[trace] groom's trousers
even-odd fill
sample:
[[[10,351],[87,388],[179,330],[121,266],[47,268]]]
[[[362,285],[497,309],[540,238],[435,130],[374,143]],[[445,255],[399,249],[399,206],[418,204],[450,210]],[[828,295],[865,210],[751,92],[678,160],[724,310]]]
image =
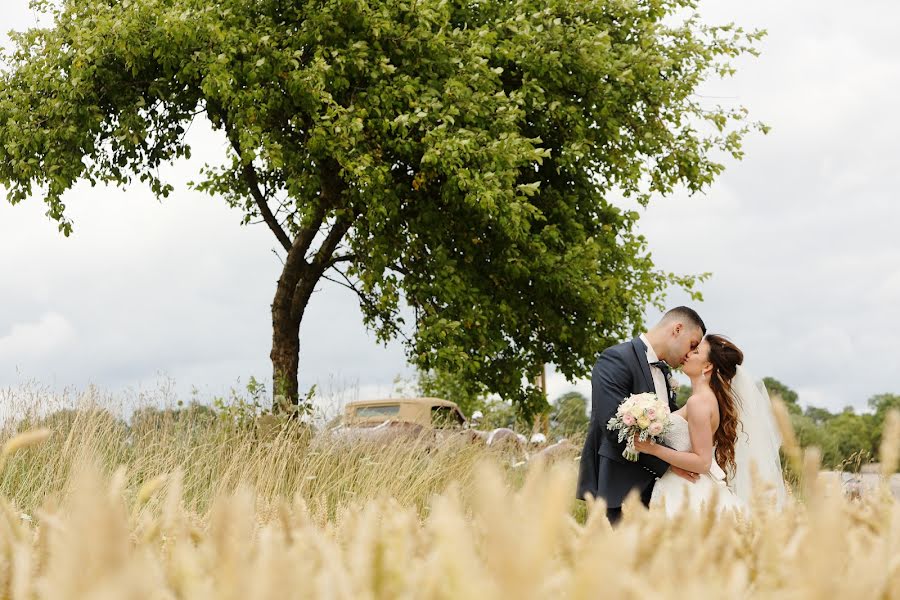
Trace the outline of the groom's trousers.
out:
[[[614,508],[608,508],[606,511],[607,517],[611,525],[615,526],[622,518],[622,507],[616,507]],[[649,507],[650,500],[654,486],[650,485],[645,489],[640,498],[645,507]]]

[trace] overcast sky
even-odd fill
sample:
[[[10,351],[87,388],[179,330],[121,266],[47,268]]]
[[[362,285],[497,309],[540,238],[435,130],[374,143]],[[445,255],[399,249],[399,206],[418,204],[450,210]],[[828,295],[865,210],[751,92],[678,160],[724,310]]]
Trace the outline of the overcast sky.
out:
[[[772,375],[799,391],[802,402],[838,409],[850,404],[862,409],[873,393],[900,393],[900,361],[892,351],[900,330],[895,310],[900,304],[900,201],[900,123],[895,115],[900,99],[900,48],[894,43],[900,4],[876,0],[852,5],[834,0],[720,1],[700,3],[708,22],[736,21],[746,28],[767,28],[760,59],[741,60],[736,78],[703,89],[710,102],[741,104],[774,128],[771,135],[748,138],[744,162],[729,162],[727,171],[705,196],[659,198],[643,212],[641,226],[659,267],[685,273],[714,272],[704,289],[705,302],[696,306],[712,331],[729,334],[746,352],[748,367],[759,376]],[[13,207],[0,200],[0,387],[16,386],[30,380],[58,389],[95,384],[112,392],[151,390],[170,378],[184,395],[194,386],[206,398],[250,377],[269,378],[270,304],[280,267],[270,232],[263,226],[241,227],[241,215],[216,199],[186,189],[202,162],[216,162],[222,154],[220,140],[202,127],[194,127],[194,159],[167,171],[178,191],[160,204],[140,185],[126,190],[77,187],[64,200],[77,229],[68,240],[57,233],[38,198]],[[388,394],[397,375],[410,375],[400,343],[382,347],[364,329],[353,295],[328,283],[314,297],[301,329],[301,387],[319,383],[320,392],[346,400]],[[5,0],[1,30],[22,29],[35,23],[26,0]],[[559,375],[550,375],[550,399],[573,388],[589,394],[589,381],[567,382]]]

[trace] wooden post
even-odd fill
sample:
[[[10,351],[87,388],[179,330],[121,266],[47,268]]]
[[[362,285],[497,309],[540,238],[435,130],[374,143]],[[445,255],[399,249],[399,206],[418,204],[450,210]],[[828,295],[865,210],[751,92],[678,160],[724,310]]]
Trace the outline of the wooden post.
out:
[[[535,418],[533,433],[542,432],[546,438],[549,436],[549,423],[550,415],[549,408]],[[539,371],[534,380],[534,384],[541,389],[541,390],[546,401],[547,398],[546,364],[542,364]]]

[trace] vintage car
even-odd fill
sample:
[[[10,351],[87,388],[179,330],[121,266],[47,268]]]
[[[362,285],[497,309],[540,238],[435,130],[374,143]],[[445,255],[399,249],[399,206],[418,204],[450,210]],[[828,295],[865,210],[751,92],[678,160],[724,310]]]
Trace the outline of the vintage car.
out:
[[[453,438],[505,449],[528,460],[528,449],[537,451],[547,443],[542,434],[533,435],[531,440],[509,428],[496,428],[488,431],[476,429],[479,413],[474,413],[472,422],[466,419],[456,403],[443,399],[427,397],[423,398],[394,398],[351,402],[346,405],[343,415],[327,429],[333,437],[347,441],[356,440],[389,441],[399,436],[421,437],[430,443]],[[545,448],[548,457],[556,453],[567,451],[571,445],[566,442]]]
[[[446,438],[447,436],[467,433],[468,422],[456,404],[450,401],[436,398],[392,398],[386,399],[358,401],[347,404],[339,421],[328,428],[332,436],[344,439],[388,440],[400,436],[416,437],[421,436]]]
[[[459,408],[454,402],[436,398],[397,398],[351,402],[345,407],[343,424],[359,427],[375,426],[390,422],[416,424],[426,428],[439,429],[463,429],[468,423]]]

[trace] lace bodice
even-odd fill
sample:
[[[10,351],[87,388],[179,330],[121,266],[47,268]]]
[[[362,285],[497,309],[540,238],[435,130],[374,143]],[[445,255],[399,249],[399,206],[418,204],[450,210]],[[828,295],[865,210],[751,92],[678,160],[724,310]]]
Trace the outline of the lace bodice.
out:
[[[663,443],[667,446],[675,450],[685,452],[692,450],[689,426],[687,421],[679,414],[673,413],[670,417],[672,422],[669,430],[663,438]]]
[[[670,417],[672,422],[671,426],[663,438],[663,444],[679,452],[691,452],[692,448],[689,425],[686,419],[679,414],[673,413]],[[718,480],[723,481],[725,478],[725,473],[713,459],[709,472],[709,475]]]

